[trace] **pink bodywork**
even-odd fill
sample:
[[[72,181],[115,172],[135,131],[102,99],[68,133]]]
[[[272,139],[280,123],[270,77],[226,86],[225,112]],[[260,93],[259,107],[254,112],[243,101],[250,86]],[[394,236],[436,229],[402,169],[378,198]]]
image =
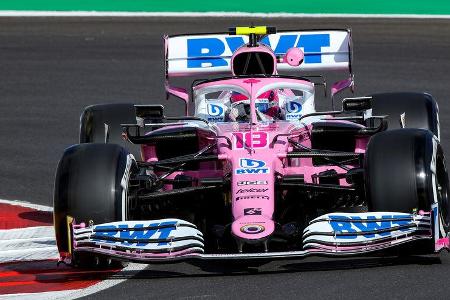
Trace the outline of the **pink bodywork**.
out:
[[[249,243],[264,240],[272,234],[275,228],[275,224],[273,219],[276,195],[275,194],[275,186],[276,178],[286,175],[304,174],[305,183],[313,183],[312,175],[327,170],[334,169],[339,173],[346,173],[343,169],[333,166],[313,166],[312,159],[308,158],[287,159],[285,154],[293,150],[287,140],[289,138],[311,148],[310,134],[311,126],[307,119],[302,123],[279,120],[276,122],[262,123],[257,120],[254,102],[262,88],[281,82],[288,83],[299,83],[312,87],[312,82],[297,79],[281,78],[275,77],[271,78],[240,78],[220,80],[197,85],[194,90],[216,85],[236,86],[246,90],[251,97],[251,123],[226,122],[222,123],[215,123],[212,130],[213,136],[222,136],[217,141],[217,153],[222,163],[202,162],[199,171],[176,172],[167,178],[173,178],[180,173],[198,178],[214,176],[222,177],[231,173],[231,194],[233,221],[231,228],[234,236]],[[143,152],[145,161],[156,161],[155,153],[153,146],[143,145]],[[357,139],[354,151],[358,153],[364,153],[368,141],[367,138]],[[257,169],[245,164],[256,162],[261,162],[265,165]],[[226,141],[225,137],[232,141],[232,148],[230,149]],[[345,179],[341,179],[340,185],[348,185]],[[258,182],[258,184],[246,184],[242,182]],[[204,136],[205,143],[212,138]],[[280,135],[274,144],[273,142],[276,135]],[[172,189],[169,184],[166,189]]]
[[[266,239],[274,232],[275,224],[273,219],[275,203],[275,182],[277,176],[304,174],[305,183],[313,183],[312,175],[327,170],[334,169],[339,173],[346,173],[341,168],[330,166],[313,166],[311,158],[294,159],[286,160],[286,153],[292,151],[287,140],[289,138],[311,148],[310,135],[311,126],[307,123],[296,123],[285,121],[278,121],[274,123],[261,123],[257,121],[255,100],[259,95],[255,94],[263,88],[279,82],[298,83],[314,88],[314,84],[305,80],[273,77],[265,78],[226,79],[197,85],[194,90],[216,85],[227,85],[236,86],[246,90],[251,97],[251,120],[250,124],[242,123],[216,123],[214,135],[226,137],[233,142],[231,150],[224,140],[218,140],[218,153],[222,163],[218,165],[214,163],[201,163],[200,171],[190,172],[176,172],[167,178],[172,178],[180,174],[190,175],[199,178],[217,175],[222,177],[231,172],[231,194],[233,221],[231,229],[234,236],[247,242],[258,241]],[[262,44],[255,47],[242,46],[234,52],[231,61],[238,55],[247,52],[263,52],[272,56],[274,65],[277,65],[277,58],[269,47]],[[299,48],[293,48],[288,50],[283,60],[291,65],[300,65],[304,58],[304,54]],[[142,152],[145,160],[149,162],[157,160],[153,146],[143,145]],[[166,92],[187,101],[187,92],[173,87],[166,82]],[[368,141],[366,137],[356,140],[355,153],[364,153]],[[243,168],[241,160],[245,162],[264,162],[264,168]],[[342,82],[336,85],[336,93],[345,88]],[[250,169],[259,169],[257,173],[238,174],[238,172],[251,172]],[[167,37],[165,37],[165,49],[167,57]],[[241,182],[259,182],[260,184],[246,184]],[[275,67],[272,75],[277,75],[277,68]],[[276,136],[281,134],[276,142],[272,144]],[[347,185],[344,178],[339,184]],[[233,62],[230,69],[234,75]],[[164,188],[171,189],[170,184]]]

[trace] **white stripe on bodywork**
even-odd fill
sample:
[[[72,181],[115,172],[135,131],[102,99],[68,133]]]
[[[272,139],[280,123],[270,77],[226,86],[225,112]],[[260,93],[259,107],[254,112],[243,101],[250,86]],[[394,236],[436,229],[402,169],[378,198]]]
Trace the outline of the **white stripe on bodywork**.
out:
[[[122,221],[125,221],[127,217],[128,211],[127,212],[128,194],[128,190],[129,180],[131,169],[132,164],[135,159],[133,155],[132,154],[128,154],[127,156],[127,160],[124,172],[121,181],[122,193],[121,198],[122,196],[122,210],[121,208],[122,214]]]

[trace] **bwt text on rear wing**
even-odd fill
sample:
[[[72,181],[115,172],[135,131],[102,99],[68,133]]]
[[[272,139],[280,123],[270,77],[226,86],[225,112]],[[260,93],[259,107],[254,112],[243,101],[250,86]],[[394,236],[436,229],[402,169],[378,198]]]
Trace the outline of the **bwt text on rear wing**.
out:
[[[240,35],[231,35],[224,33],[217,34],[202,34],[165,36],[165,60],[167,77],[188,76],[203,74],[214,74],[223,73],[227,74],[231,72],[230,60],[233,52],[241,46],[248,42],[248,36]],[[305,55],[304,62],[298,67],[291,66],[286,63],[278,63],[277,71],[346,71],[351,72],[352,47],[350,30],[310,30],[308,31],[284,31],[266,36],[260,41],[269,46],[277,56],[283,56],[288,49],[295,47],[301,48]]]

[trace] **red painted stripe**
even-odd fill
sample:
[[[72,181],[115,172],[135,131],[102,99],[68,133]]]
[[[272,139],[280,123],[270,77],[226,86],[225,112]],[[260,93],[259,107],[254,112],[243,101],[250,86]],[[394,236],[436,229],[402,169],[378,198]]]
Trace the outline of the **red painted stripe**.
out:
[[[20,285],[27,285],[34,284],[37,282],[33,281],[17,281],[13,282],[0,282],[0,288],[3,287],[8,287]]]
[[[0,278],[5,277],[9,277],[14,276],[19,274],[19,273],[15,271],[10,271],[12,272],[1,272],[0,274]]]
[[[56,266],[56,261],[52,260],[50,261],[17,262],[0,265],[0,295],[4,294],[35,293],[51,291],[59,291],[77,289],[82,289],[90,286],[120,271],[116,269],[105,270],[85,269],[76,269],[65,265]]]
[[[106,270],[84,269],[77,269],[63,265],[56,267],[56,260],[46,260],[44,261],[12,262],[0,264],[0,295],[10,294],[31,293],[36,293],[56,291],[74,290],[86,288],[108,278],[120,270],[114,269]],[[53,222],[52,213],[20,206],[0,203],[0,230],[4,230],[40,226],[51,226]]]
[[[41,211],[30,208],[23,207],[18,205],[12,205],[0,203],[0,229],[9,229],[29,227],[40,226],[48,226],[53,224],[52,212]]]

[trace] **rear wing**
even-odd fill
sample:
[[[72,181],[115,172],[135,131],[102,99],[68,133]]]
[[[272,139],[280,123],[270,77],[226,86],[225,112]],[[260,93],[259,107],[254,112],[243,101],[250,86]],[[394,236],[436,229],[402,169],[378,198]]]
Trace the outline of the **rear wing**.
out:
[[[238,35],[230,35],[226,33],[218,33],[216,34],[199,34],[187,35],[165,36],[165,66],[166,78],[184,76],[191,76],[203,74],[210,74],[231,73],[230,59],[233,53],[241,46],[248,42],[248,36]],[[352,50],[351,31],[347,30],[319,30],[297,31],[283,31],[264,37],[261,42],[271,47],[275,54],[280,57],[284,55],[289,48],[296,47],[301,48],[305,55],[304,61],[300,66],[294,67],[284,63],[278,63],[277,71],[347,71],[351,73]]]

